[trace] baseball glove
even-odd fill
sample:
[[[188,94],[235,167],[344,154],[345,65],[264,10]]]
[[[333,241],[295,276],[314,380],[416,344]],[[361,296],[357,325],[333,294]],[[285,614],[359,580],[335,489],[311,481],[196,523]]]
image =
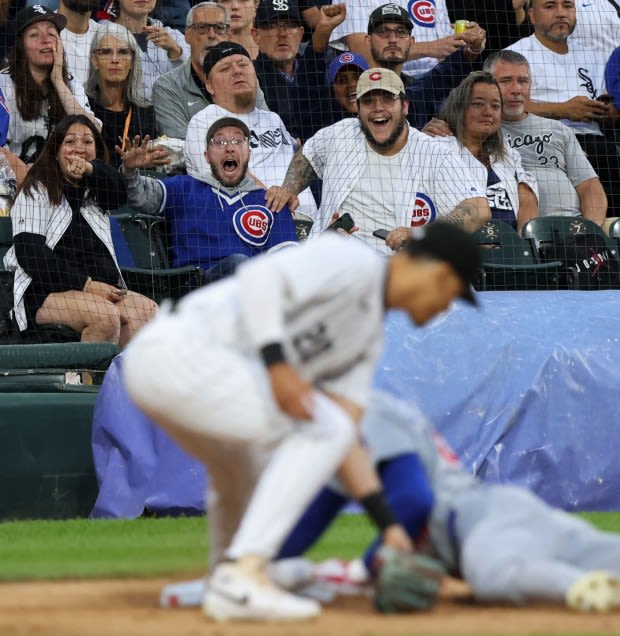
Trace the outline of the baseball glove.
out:
[[[440,562],[428,556],[400,551],[384,545],[377,551],[377,558],[378,570],[374,604],[378,611],[385,613],[413,612],[427,610],[434,607],[445,570]]]

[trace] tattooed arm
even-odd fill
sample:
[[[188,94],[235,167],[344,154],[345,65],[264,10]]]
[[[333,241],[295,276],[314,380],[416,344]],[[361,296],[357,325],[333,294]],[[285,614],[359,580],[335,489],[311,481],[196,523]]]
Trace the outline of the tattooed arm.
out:
[[[463,200],[448,214],[439,218],[438,221],[452,223],[469,232],[473,232],[480,228],[486,222],[491,219],[491,213],[488,204],[487,199],[483,197],[477,197]]]
[[[295,154],[289,166],[282,186],[273,186],[269,188],[266,194],[266,204],[268,208],[274,212],[278,212],[287,204],[291,209],[295,209],[298,203],[296,195],[309,186],[309,185],[317,176],[311,164],[300,149]]]

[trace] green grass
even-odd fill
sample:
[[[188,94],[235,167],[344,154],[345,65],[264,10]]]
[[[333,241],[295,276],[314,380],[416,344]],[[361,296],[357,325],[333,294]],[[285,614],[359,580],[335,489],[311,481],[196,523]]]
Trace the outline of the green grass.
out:
[[[97,521],[83,519],[66,521],[25,521],[0,523],[0,581],[76,578],[119,577],[146,577],[176,575],[200,575],[206,568],[207,542],[205,518],[147,518],[131,520]],[[317,561],[329,557],[352,558],[360,554],[374,536],[374,531],[365,517],[360,515],[342,515],[308,555]],[[602,529],[620,533],[620,512],[608,513],[588,513],[583,516]]]
[[[204,517],[174,518],[98,521],[83,519],[64,521],[25,521],[0,523],[0,581],[47,579],[113,577],[144,577],[191,574],[199,575],[206,569],[207,549],[206,523]],[[373,531],[365,518],[358,515],[345,515],[340,518],[332,529],[311,552],[312,558],[320,559],[335,555],[347,558],[356,557],[373,536]]]

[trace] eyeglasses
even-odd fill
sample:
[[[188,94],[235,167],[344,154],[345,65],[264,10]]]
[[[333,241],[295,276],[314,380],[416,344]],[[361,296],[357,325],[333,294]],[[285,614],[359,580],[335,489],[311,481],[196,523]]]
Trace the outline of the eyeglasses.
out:
[[[218,148],[222,149],[226,148],[229,144],[233,147],[241,146],[249,142],[247,137],[242,138],[236,137],[229,138],[221,137],[211,139],[209,143]]]
[[[372,32],[377,35],[383,39],[389,39],[390,35],[395,35],[397,39],[405,39],[411,37],[411,32],[404,28],[399,28],[391,29],[384,26],[380,26]]]
[[[395,95],[385,92],[374,94],[368,93],[361,96],[358,101],[365,106],[373,106],[377,102],[383,106],[390,106],[395,102],[400,99],[400,95]]]
[[[199,22],[193,24],[188,27],[200,35],[207,35],[212,28],[216,35],[226,35],[229,31],[230,25],[225,23],[220,22],[216,23]]]
[[[278,21],[258,26],[259,29],[269,34],[275,34],[281,31],[292,34],[299,32],[300,26],[293,23]]]
[[[120,58],[128,58],[133,57],[134,51],[130,48],[121,48],[115,49],[107,47],[95,49],[94,53],[99,57],[106,58],[111,58],[115,55]]]

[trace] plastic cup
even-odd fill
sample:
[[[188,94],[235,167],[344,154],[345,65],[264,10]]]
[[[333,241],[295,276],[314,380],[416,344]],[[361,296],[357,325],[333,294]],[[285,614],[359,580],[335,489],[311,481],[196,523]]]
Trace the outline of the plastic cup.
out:
[[[461,34],[465,32],[468,26],[469,22],[468,20],[456,20],[454,24],[454,31],[456,35]]]

